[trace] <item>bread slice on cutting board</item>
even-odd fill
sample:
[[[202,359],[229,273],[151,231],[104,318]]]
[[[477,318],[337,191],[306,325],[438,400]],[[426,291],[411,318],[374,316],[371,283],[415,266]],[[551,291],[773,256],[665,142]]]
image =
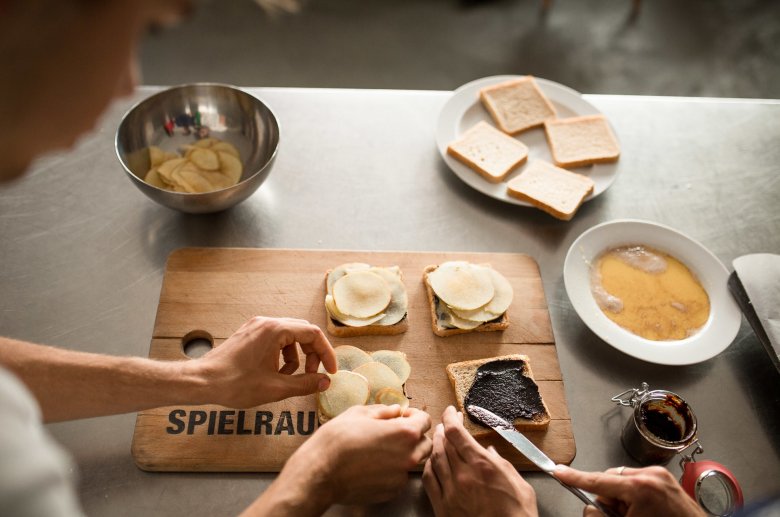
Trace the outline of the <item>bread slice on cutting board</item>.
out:
[[[549,120],[544,123],[546,137],[549,144],[554,163],[558,166],[571,168],[600,163],[614,162],[620,157],[620,147],[604,114]]]
[[[487,87],[480,90],[480,99],[500,129],[510,135],[514,135],[531,128],[541,126],[545,120],[556,118],[556,112],[553,105],[542,92],[532,76],[511,80]]]
[[[518,360],[523,362],[522,375],[534,381],[529,357],[521,354],[508,355],[453,363],[446,366],[446,372],[455,393],[457,408],[464,413],[464,426],[475,438],[483,437],[493,432],[490,428],[474,422],[470,419],[464,406],[464,402],[475,379],[479,367],[489,362],[507,360]],[[533,418],[516,418],[513,423],[516,429],[523,431],[542,431],[548,428],[551,418],[549,410],[542,399],[543,411],[534,415]]]
[[[430,265],[425,268],[423,274],[423,283],[425,287],[431,319],[431,324],[434,334],[441,337],[446,337],[461,334],[475,332],[483,332],[502,331],[509,328],[510,321],[506,311],[495,319],[481,324],[472,329],[455,328],[444,326],[439,316],[437,304],[443,302],[439,300],[432,288],[428,280],[428,275],[437,269],[439,265]]]

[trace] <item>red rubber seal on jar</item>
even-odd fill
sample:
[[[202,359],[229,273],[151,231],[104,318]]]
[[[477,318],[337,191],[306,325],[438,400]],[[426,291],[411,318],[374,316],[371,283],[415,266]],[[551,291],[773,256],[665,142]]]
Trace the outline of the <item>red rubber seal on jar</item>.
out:
[[[680,482],[684,491],[706,510],[713,515],[730,515],[743,505],[743,494],[740,486],[732,472],[723,465],[714,461],[706,460],[685,463]],[[724,505],[723,499],[716,497],[708,497],[705,491],[713,489],[717,490],[722,489],[724,494],[728,499],[728,508],[711,508],[711,506],[720,506]],[[705,484],[709,484],[709,488],[701,489]]]

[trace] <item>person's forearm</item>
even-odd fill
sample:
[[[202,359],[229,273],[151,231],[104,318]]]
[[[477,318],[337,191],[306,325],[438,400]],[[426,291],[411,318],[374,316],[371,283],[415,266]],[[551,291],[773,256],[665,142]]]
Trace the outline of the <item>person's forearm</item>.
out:
[[[322,515],[330,506],[328,493],[321,487],[302,479],[297,479],[293,476],[287,475],[283,471],[280,475],[259,498],[242,513],[241,517],[285,516],[306,517],[312,517]]]
[[[186,361],[158,361],[134,357],[118,357],[79,352],[27,343],[0,337],[0,363],[19,377],[33,393],[42,408],[44,421],[51,422],[130,412],[173,404],[203,404],[204,381]]]

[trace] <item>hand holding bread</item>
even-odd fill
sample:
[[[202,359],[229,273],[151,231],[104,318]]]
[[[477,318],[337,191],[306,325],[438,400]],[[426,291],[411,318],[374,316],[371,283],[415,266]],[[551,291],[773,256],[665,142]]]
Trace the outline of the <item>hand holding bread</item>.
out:
[[[484,449],[463,426],[464,416],[449,405],[442,415],[442,424],[438,425],[434,433],[432,453],[425,465],[423,473],[423,484],[437,517],[449,515],[513,515],[531,517],[538,515],[534,490],[520,475],[513,466],[493,449]]]
[[[398,406],[373,405],[352,407],[323,426],[294,453],[280,474],[280,478],[294,478],[299,483],[308,484],[311,491],[328,495],[330,504],[363,504],[384,501],[396,496],[404,487],[408,478],[408,471],[424,461],[430,455],[431,441],[425,434],[430,428],[431,422],[429,415],[423,411],[411,408],[403,410]]]

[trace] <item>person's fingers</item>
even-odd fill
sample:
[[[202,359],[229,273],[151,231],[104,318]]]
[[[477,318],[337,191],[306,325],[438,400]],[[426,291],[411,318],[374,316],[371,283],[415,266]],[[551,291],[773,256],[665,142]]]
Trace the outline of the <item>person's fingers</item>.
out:
[[[630,500],[631,490],[631,481],[623,476],[619,476],[598,472],[583,472],[559,464],[553,472],[556,478],[568,484],[602,496],[624,500]]]
[[[405,419],[408,419],[407,422],[411,422],[414,427],[420,430],[421,435],[425,433],[431,428],[432,422],[430,416],[427,412],[412,408],[408,408],[412,411],[407,411],[403,413]]]
[[[440,511],[442,506],[442,489],[439,481],[433,469],[432,460],[429,458],[426,462],[423,470],[422,479],[423,486],[428,496],[435,515],[440,515]]]
[[[622,467],[616,467],[610,468],[603,472],[607,473],[606,474],[626,476],[630,476],[639,473],[641,469],[632,468],[628,467],[620,466]]]
[[[313,373],[317,372],[319,365],[321,361],[319,356],[315,353],[307,353],[305,361],[305,373]]]
[[[449,461],[451,471],[454,478],[458,480],[459,473],[467,469],[468,469],[470,462],[463,457],[453,443],[448,440],[446,434],[446,427],[445,430],[445,435],[443,443],[446,454]]]
[[[324,374],[308,373],[294,375],[286,375],[279,377],[279,381],[283,385],[284,393],[283,398],[306,395],[326,390],[330,384],[330,380],[328,376]]]
[[[318,326],[305,322],[301,322],[294,320],[285,320],[283,327],[286,332],[279,346],[285,346],[290,344],[299,343],[302,350],[307,356],[306,364],[307,370],[310,366],[310,357],[313,353],[320,360],[330,374],[337,372],[337,363],[334,351],[332,346],[322,331]],[[317,362],[313,370],[316,371]]]
[[[425,460],[430,456],[432,449],[432,440],[426,436],[423,435],[421,440],[418,443],[412,453],[412,458],[415,464],[419,464],[421,462]]]
[[[396,404],[392,405],[376,404],[366,406],[362,406],[364,411],[371,417],[378,419],[388,419],[397,418],[403,414],[400,405]]]
[[[587,505],[583,510],[583,517],[603,517],[603,515],[600,510],[599,510],[595,507],[591,505]]]
[[[446,440],[452,444],[454,448],[462,459],[468,463],[475,460],[480,457],[485,455],[485,450],[463,426],[463,419],[462,415],[455,411],[454,407],[450,406],[445,409],[442,415],[442,422],[444,426]]]
[[[293,345],[282,348],[282,355],[284,362],[283,366],[279,371],[280,373],[288,375],[295,373],[299,366],[299,358],[297,348]]]
[[[432,450],[430,460],[433,471],[442,488],[442,492],[445,493],[451,488],[452,480],[452,473],[444,446],[444,429],[442,424],[438,424],[435,429],[432,441]]]

